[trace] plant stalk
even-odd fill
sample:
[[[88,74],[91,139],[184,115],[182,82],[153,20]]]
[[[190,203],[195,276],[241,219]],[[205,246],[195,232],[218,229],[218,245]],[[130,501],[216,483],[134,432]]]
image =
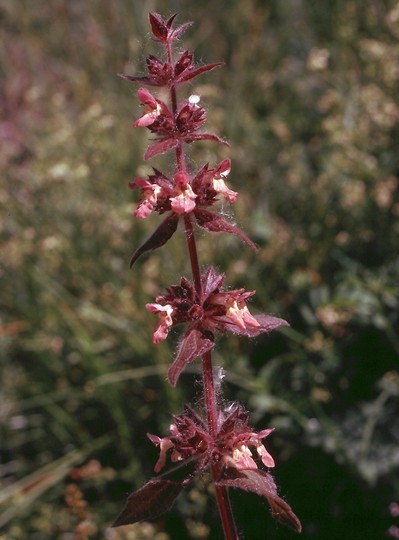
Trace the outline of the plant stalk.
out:
[[[218,426],[218,411],[211,351],[207,351],[202,357],[204,400],[207,418],[209,433],[213,438],[217,438]],[[234,518],[230,502],[228,490],[225,486],[218,486],[217,481],[219,480],[221,471],[219,466],[215,464],[211,468],[217,502],[224,533],[225,540],[239,540]],[[200,270],[198,260],[198,256],[192,222],[188,216],[185,216],[185,227],[186,237],[190,258],[193,278],[199,299],[201,296],[201,287]]]
[[[204,399],[209,432],[212,437],[216,439],[218,428],[218,413],[217,400],[214,381],[212,358],[211,352],[209,351],[202,356]],[[230,502],[228,490],[225,486],[218,486],[217,482],[220,477],[221,469],[216,463],[211,468],[217,502],[225,538],[225,540],[239,540],[235,522]],[[184,214],[185,234],[190,260],[193,279],[197,295],[199,301],[201,301],[202,291],[201,276],[195,237],[193,226],[190,216]],[[187,170],[183,148],[181,141],[176,148],[177,171],[186,173]],[[173,114],[176,115],[177,109],[177,97],[176,88],[172,86],[170,89],[170,95]],[[168,60],[172,65],[172,51],[169,44],[166,49]]]

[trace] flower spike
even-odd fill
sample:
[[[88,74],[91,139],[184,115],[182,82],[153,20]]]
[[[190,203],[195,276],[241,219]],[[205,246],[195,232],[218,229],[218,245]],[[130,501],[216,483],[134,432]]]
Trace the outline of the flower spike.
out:
[[[179,221],[183,222],[193,280],[182,277],[179,283],[169,287],[151,303],[145,305],[158,318],[152,337],[153,344],[158,344],[166,340],[171,330],[178,325],[183,326],[176,352],[167,373],[168,382],[174,387],[185,368],[199,356],[202,360],[204,418],[186,404],[182,414],[173,416],[169,436],[147,435],[150,441],[160,449],[154,468],[156,476],[128,497],[126,504],[114,523],[114,527],[157,518],[169,510],[182,490],[198,476],[209,471],[213,482],[225,538],[238,539],[228,494],[230,488],[254,492],[268,500],[273,518],[297,532],[301,532],[301,524],[289,505],[279,496],[275,482],[269,471],[276,465],[265,441],[275,430],[271,427],[257,432],[249,426],[249,413],[235,403],[221,408],[222,369],[214,370],[212,354],[218,335],[228,332],[251,338],[289,324],[285,320],[266,314],[252,314],[249,308],[249,300],[256,292],[243,289],[229,289],[224,287],[225,274],[218,274],[212,265],[201,273],[196,242],[196,225],[205,231],[233,234],[257,252],[257,247],[241,229],[225,218],[222,205],[235,203],[239,194],[229,187],[228,177],[231,170],[231,159],[224,159],[213,166],[206,162],[194,173],[189,169],[186,153],[187,145],[200,141],[210,141],[229,146],[226,140],[203,129],[207,118],[200,96],[194,93],[179,101],[177,91],[179,87],[223,64],[219,62],[205,65],[196,65],[192,51],[182,49],[178,54],[173,45],[192,24],[175,25],[176,14],[165,19],[154,11],[148,15],[153,37],[163,47],[164,57],[149,55],[146,60],[146,76],[119,75],[124,79],[141,85],[136,93],[143,112],[133,123],[134,128],[147,128],[152,137],[144,155],[145,161],[172,150],[175,155],[173,171],[168,177],[156,168],[145,178],[137,176],[129,184],[129,188],[139,192],[137,205],[133,213],[140,221],[155,213],[165,215],[155,230],[132,254],[130,266],[142,255],[165,245],[177,230]],[[162,99],[148,90],[147,86],[164,89]]]

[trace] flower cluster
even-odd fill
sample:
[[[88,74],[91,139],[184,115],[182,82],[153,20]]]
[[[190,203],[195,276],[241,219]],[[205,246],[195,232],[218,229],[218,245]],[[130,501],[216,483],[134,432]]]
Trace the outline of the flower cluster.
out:
[[[177,462],[196,457],[200,461],[199,470],[205,469],[210,463],[219,464],[224,468],[235,468],[240,471],[249,470],[257,470],[258,466],[254,460],[250,448],[255,448],[258,455],[265,466],[270,468],[274,467],[274,460],[262,443],[262,439],[266,438],[274,429],[267,429],[257,433],[253,432],[248,423],[249,414],[238,405],[232,405],[219,413],[218,424],[218,431],[216,437],[212,437],[209,433],[206,424],[200,416],[196,414],[194,410],[186,406],[185,414],[174,416],[174,423],[170,425],[171,436],[162,438],[148,434],[149,439],[156,445],[160,447],[160,456],[154,468],[155,472],[159,472],[164,467],[168,450],[172,449],[171,462]]]
[[[205,123],[206,119],[205,109],[198,105],[200,98],[196,94],[183,101],[174,114],[163,101],[155,98],[149,91],[142,87],[138,91],[138,98],[144,109],[144,114],[134,123],[134,127],[147,127],[151,132],[157,136],[156,142],[150,144],[144,156],[146,160],[177,147],[179,142],[190,143],[201,140],[211,140],[227,145],[229,144],[223,139],[214,134],[198,132],[199,128]]]
[[[158,296],[155,303],[151,303],[146,306],[149,311],[159,315],[159,321],[153,336],[153,342],[158,343],[166,339],[169,331],[172,326],[183,323],[188,324],[187,329],[179,343],[176,356],[168,372],[168,377],[171,384],[175,386],[180,375],[186,365],[214,347],[215,333],[223,333],[227,331],[237,334],[253,337],[263,333],[268,333],[277,328],[288,323],[282,319],[270,315],[264,314],[253,316],[247,306],[247,299],[253,295],[255,291],[247,292],[243,289],[225,291],[221,288],[224,281],[224,275],[218,275],[212,266],[201,276],[201,288],[199,292],[188,279],[182,278],[180,284],[169,287],[166,294]]]
[[[139,189],[141,194],[137,208],[134,213],[136,218],[145,219],[154,211],[160,214],[169,213],[153,233],[134,253],[131,259],[130,266],[144,253],[162,246],[169,240],[176,231],[179,219],[187,215],[193,216],[198,226],[210,232],[224,232],[236,235],[256,251],[256,247],[243,231],[226,219],[219,213],[211,211],[207,208],[216,204],[221,197],[230,203],[235,203],[238,194],[228,187],[225,182],[231,168],[231,163],[229,159],[225,159],[214,167],[210,167],[207,162],[192,178],[186,170],[178,170],[172,180],[157,169],[153,169],[153,173],[146,178],[136,177],[129,184],[130,189]],[[143,117],[152,113],[146,113]]]
[[[228,188],[225,182],[231,168],[230,159],[225,159],[214,168],[209,168],[209,164],[205,165],[191,181],[188,174],[177,172],[172,181],[160,172],[154,169],[154,174],[145,179],[140,177],[135,178],[128,186],[132,189],[139,188],[141,192],[141,197],[134,215],[139,219],[143,219],[149,216],[153,210],[161,214],[167,211],[172,211],[178,214],[190,213],[204,207],[213,206],[217,201],[220,194],[229,202],[235,202],[237,196],[236,192]]]
[[[194,63],[193,54],[185,49],[174,61],[172,45],[192,23],[174,26],[175,15],[166,20],[154,12],[149,17],[153,36],[164,48],[166,60],[150,55],[147,59],[147,75],[138,77],[122,74],[122,78],[142,85],[165,89],[170,101],[161,100],[144,87],[139,88],[137,96],[144,112],[132,125],[150,130],[153,137],[144,155],[146,160],[173,149],[176,157],[175,171],[169,176],[156,169],[145,178],[136,176],[129,184],[129,188],[140,191],[134,216],[143,220],[154,212],[166,215],[151,235],[134,251],[130,263],[131,267],[141,255],[164,245],[176,231],[179,221],[183,221],[193,280],[182,277],[179,285],[172,285],[152,303],[147,304],[147,309],[160,317],[152,337],[155,344],[164,341],[174,325],[185,325],[174,359],[168,371],[168,380],[173,387],[187,365],[198,357],[202,359],[204,419],[187,405],[182,415],[175,415],[168,437],[148,436],[161,450],[154,470],[158,475],[129,496],[127,503],[113,526],[118,526],[155,518],[169,510],[179,492],[198,475],[210,470],[214,486],[225,537],[238,538],[228,499],[228,487],[237,488],[263,495],[268,500],[274,518],[297,532],[301,532],[301,524],[287,503],[278,496],[276,485],[271,475],[260,467],[274,468],[274,460],[262,442],[274,429],[255,432],[248,425],[248,413],[236,404],[220,410],[216,386],[211,354],[217,335],[229,332],[250,337],[269,332],[288,323],[282,319],[266,314],[252,315],[246,304],[255,291],[223,288],[225,277],[211,266],[201,275],[195,238],[194,224],[207,231],[234,234],[256,251],[256,247],[246,234],[222,215],[219,202],[235,203],[238,195],[226,183],[231,167],[230,159],[225,159],[214,166],[206,163],[194,173],[188,169],[184,152],[185,146],[196,141],[208,140],[227,145],[225,140],[212,133],[202,131],[206,118],[206,111],[200,104],[200,97],[194,94],[178,103],[177,88],[196,77],[221,65],[217,63],[199,66]],[[171,465],[167,471],[160,474],[170,457]]]
[[[300,522],[286,502],[278,496],[276,485],[271,475],[266,471],[258,467],[258,461],[268,468],[274,467],[274,460],[262,442],[274,429],[267,429],[257,433],[252,430],[248,424],[249,414],[238,405],[233,404],[220,411],[216,436],[211,435],[204,420],[192,409],[186,405],[184,414],[174,416],[174,423],[170,426],[171,436],[162,438],[148,433],[149,439],[160,448],[160,456],[154,468],[157,473],[164,469],[169,451],[172,463],[180,463],[177,467],[151,480],[144,486],[129,497],[126,505],[115,524],[117,526],[139,520],[157,517],[172,505],[181,490],[185,487],[197,476],[212,468],[216,471],[215,486],[234,487],[254,492],[265,497],[268,501],[274,518],[298,533],[301,529]],[[161,496],[163,505],[158,505]]]

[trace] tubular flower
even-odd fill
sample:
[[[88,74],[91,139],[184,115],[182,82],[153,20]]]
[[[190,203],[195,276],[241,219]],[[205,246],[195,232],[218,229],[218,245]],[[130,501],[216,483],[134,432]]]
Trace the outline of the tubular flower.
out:
[[[153,341],[155,344],[165,340],[169,332],[169,328],[173,325],[173,321],[172,316],[174,310],[172,306],[167,304],[166,305],[154,304],[147,304],[146,306],[148,310],[159,315],[159,321],[155,331],[153,335]]]
[[[235,202],[238,194],[227,187],[225,181],[231,169],[231,163],[229,159],[225,159],[214,168],[209,168],[209,163],[205,164],[193,179],[193,188],[198,195],[198,204],[205,206],[212,206],[217,202],[219,193],[230,202]]]
[[[231,168],[230,160],[226,159],[219,164],[213,171],[212,183],[211,185],[215,192],[222,194],[225,199],[232,203],[235,203],[238,193],[228,188],[225,183],[225,180],[230,172]]]
[[[153,184],[146,180],[141,178],[135,178],[135,187],[141,188],[141,197],[138,203],[138,206],[133,215],[139,219],[143,219],[149,216],[154,208],[157,204],[158,198],[162,191],[162,188],[157,184]]]
[[[172,210],[178,214],[189,213],[195,211],[197,207],[204,207],[214,205],[217,201],[217,197],[220,193],[230,202],[235,202],[237,193],[227,188],[224,179],[230,170],[230,160],[226,159],[213,169],[207,170],[205,174],[202,169],[191,182],[189,175],[183,172],[177,172],[172,181],[154,168],[154,175],[149,175],[147,180],[138,176],[128,185],[132,189],[137,188],[141,190],[141,197],[138,203],[138,208],[134,215],[141,219],[146,217],[154,210],[161,214],[168,210]]]
[[[254,316],[252,316],[246,304],[246,300],[256,292],[245,292],[243,288],[238,290],[218,293],[212,296],[212,304],[224,306],[225,310],[225,315],[221,316],[218,316],[217,320],[231,323],[236,326],[245,331],[248,328],[256,328],[260,326],[260,324]]]
[[[156,99],[149,91],[144,88],[140,88],[137,94],[140,102],[144,107],[144,114],[134,123],[134,127],[149,127],[153,125],[161,115],[165,115],[169,118],[171,114],[168,108],[165,103],[160,100]]]
[[[172,210],[178,214],[188,213],[194,210],[196,206],[195,200],[197,196],[193,191],[191,186],[189,177],[185,173],[179,172],[174,176],[174,188],[176,196],[170,198],[171,206]]]

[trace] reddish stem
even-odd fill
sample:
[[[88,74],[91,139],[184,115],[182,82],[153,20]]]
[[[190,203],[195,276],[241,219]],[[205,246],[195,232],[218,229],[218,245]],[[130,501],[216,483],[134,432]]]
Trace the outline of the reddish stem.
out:
[[[209,351],[202,356],[204,398],[209,432],[212,437],[216,439],[218,427],[218,411],[215,387],[211,352]],[[228,490],[226,487],[216,485],[220,475],[220,467],[215,463],[211,468],[219,512],[224,532],[225,540],[239,540],[229,498]],[[193,226],[190,216],[186,213],[184,217],[186,241],[189,253],[193,279],[198,299],[201,300],[202,290],[200,269],[196,244]],[[176,149],[177,171],[186,173],[187,170],[183,148],[183,143],[180,141]],[[177,111],[177,94],[176,89],[173,85],[170,89],[171,102],[173,114],[176,115]],[[172,49],[169,42],[166,48],[168,62],[173,65]]]
[[[218,411],[211,352],[210,350],[202,356],[204,399],[209,432],[212,437],[216,439],[218,428]],[[219,512],[224,532],[225,540],[239,540],[239,539],[231,506],[227,487],[215,485],[220,477],[220,469],[216,464],[211,467],[212,473]],[[186,237],[190,258],[194,283],[199,299],[201,296],[201,288],[200,271],[193,227],[190,219],[187,214],[185,217],[185,227]]]
[[[198,256],[196,245],[195,237],[192,223],[189,215],[185,213],[184,218],[186,239],[189,253],[193,278],[194,283],[198,298],[199,301],[201,301],[202,289],[200,271]]]
[[[218,505],[219,513],[221,518],[225,539],[226,540],[239,540],[239,537],[236,528],[229,497],[228,490],[226,487],[219,486],[215,485],[215,491]],[[214,471],[214,467],[212,467],[212,475],[214,479],[216,474],[218,473]]]

